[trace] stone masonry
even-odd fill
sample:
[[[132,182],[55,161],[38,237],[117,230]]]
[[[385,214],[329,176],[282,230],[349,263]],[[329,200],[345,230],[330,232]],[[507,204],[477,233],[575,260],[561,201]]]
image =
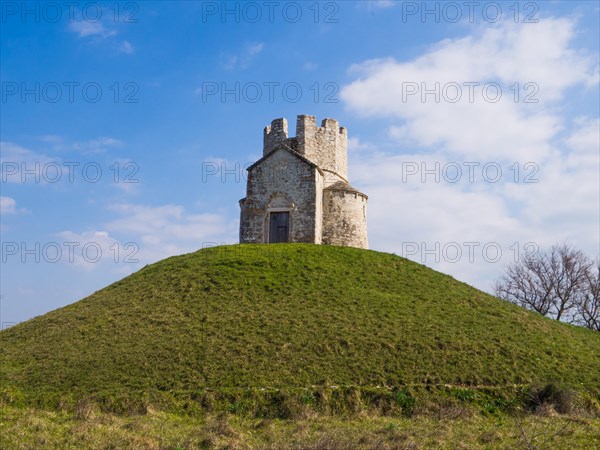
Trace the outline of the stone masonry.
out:
[[[368,248],[366,213],[367,196],[351,186],[348,181],[347,144],[347,130],[334,119],[324,119],[320,127],[317,126],[315,116],[301,115],[297,117],[296,137],[288,137],[288,124],[285,118],[275,119],[264,131],[263,157],[248,168],[247,196],[240,200],[241,213],[240,222],[240,243],[302,242]]]

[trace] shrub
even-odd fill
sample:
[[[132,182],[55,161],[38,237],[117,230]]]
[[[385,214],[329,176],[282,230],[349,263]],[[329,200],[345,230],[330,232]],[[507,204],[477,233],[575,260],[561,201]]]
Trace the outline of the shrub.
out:
[[[553,383],[550,383],[540,388],[533,388],[530,392],[526,402],[529,409],[533,411],[537,411],[543,407],[552,406],[557,413],[566,414],[573,410],[575,403],[575,394],[570,390],[562,388]]]
[[[410,417],[413,413],[416,400],[407,390],[403,389],[396,392],[395,396],[396,403],[401,407],[403,416]]]
[[[473,389],[465,388],[451,388],[450,393],[450,395],[459,400],[464,401],[474,401],[476,398],[476,394],[474,390]]]

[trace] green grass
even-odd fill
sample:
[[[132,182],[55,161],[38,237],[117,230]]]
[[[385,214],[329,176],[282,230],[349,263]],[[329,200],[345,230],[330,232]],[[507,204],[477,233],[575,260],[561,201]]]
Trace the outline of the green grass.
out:
[[[474,405],[485,414],[512,408],[529,390],[552,383],[577,394],[588,406],[597,407],[600,397],[600,334],[552,321],[495,298],[429,268],[394,255],[358,249],[297,244],[221,246],[159,261],[80,301],[0,332],[0,398],[6,406],[74,407],[81,398],[100,406],[105,412],[145,412],[150,405],[163,411],[195,413],[217,410],[259,417],[291,417],[302,407],[329,414],[355,413],[371,409],[398,416],[424,412],[438,404]]]

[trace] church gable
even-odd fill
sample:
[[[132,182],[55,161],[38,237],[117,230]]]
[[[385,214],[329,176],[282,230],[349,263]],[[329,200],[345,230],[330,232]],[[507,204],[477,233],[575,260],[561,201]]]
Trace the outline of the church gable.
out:
[[[248,167],[248,171],[252,170],[256,167],[260,165],[266,160],[276,153],[282,151],[288,152],[288,153],[304,162],[309,165],[313,167],[317,167],[317,165],[289,147],[283,144],[280,144],[268,152],[264,156]]]
[[[291,151],[282,147],[274,150],[248,169],[248,180],[247,197],[240,202],[242,210],[240,236],[242,242],[264,243],[275,242],[302,242],[315,243],[315,230],[321,227],[316,225],[317,198],[320,202],[321,193],[318,187],[321,177],[315,165]],[[277,230],[279,236],[274,236]]]

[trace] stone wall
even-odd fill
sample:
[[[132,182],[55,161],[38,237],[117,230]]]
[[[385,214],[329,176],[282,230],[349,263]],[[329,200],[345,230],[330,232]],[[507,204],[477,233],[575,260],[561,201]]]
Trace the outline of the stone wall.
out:
[[[316,116],[300,115],[297,119],[297,134],[296,138],[298,142],[298,152],[316,164],[320,168],[325,171],[333,172],[346,181],[348,177],[347,150],[347,132],[344,127],[340,127],[338,121],[334,119],[324,119],[320,128],[316,124]]]
[[[283,118],[275,119],[264,130],[263,158],[249,168],[246,198],[241,200],[240,243],[269,243],[269,217],[271,212],[289,212],[289,242],[323,243],[334,245],[368,248],[366,213],[367,196],[350,186],[348,182],[347,141],[347,131],[334,119],[325,119],[317,127],[316,116],[300,115],[297,120],[295,137],[289,137],[287,120]]]
[[[348,246],[360,248],[368,248],[368,240],[366,214],[367,196],[349,187],[342,187],[338,188],[334,185],[323,190],[323,218],[322,243],[331,245]]]
[[[263,156],[265,155],[274,149],[280,144],[285,142],[288,138],[288,124],[286,118],[279,118],[281,119],[276,119],[271,122],[271,125],[264,128],[263,139]]]
[[[321,223],[320,225],[322,190],[322,177],[317,168],[285,150],[280,149],[259,164],[251,168],[248,173],[247,194],[246,198],[240,201],[241,210],[240,223],[240,243],[269,243],[268,231],[269,227],[269,212],[274,211],[290,211],[289,230],[290,242],[321,243]]]
[[[320,168],[337,176],[336,179],[347,181],[348,175],[347,150],[347,131],[345,127],[340,127],[338,121],[334,119],[324,119],[320,127],[316,126],[316,116],[301,115],[297,116],[296,137],[288,137],[288,121],[284,118],[274,119],[269,126],[265,127],[263,138],[263,155],[267,154],[279,145],[283,144],[296,151],[314,163]]]

